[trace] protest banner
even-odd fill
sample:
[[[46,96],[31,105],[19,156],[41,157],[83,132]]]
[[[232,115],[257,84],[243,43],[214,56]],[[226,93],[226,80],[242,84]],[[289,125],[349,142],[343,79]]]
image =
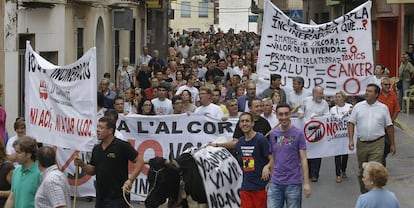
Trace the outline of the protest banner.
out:
[[[96,94],[97,90],[96,85],[96,49],[92,48],[82,57],[74,63],[62,67],[54,65],[43,58],[34,51],[27,41],[25,58],[26,62],[25,69],[25,107],[26,131],[39,142],[60,147],[86,151],[91,151],[93,146],[96,142],[96,126],[97,98]]]
[[[28,44],[26,55],[26,106],[27,134],[48,145],[55,146],[58,166],[68,177],[69,184],[74,187],[75,175],[74,157],[80,156],[87,163],[90,159],[92,147],[96,142],[95,136],[96,132],[96,79],[95,54],[94,49],[89,50],[83,57],[74,63],[64,67],[55,66],[39,56]],[[237,120],[221,121],[204,115],[192,114],[181,114],[164,116],[120,115],[116,127],[146,160],[156,156],[168,158],[171,153],[175,158],[183,153],[186,149],[200,146],[221,137],[225,137],[229,142],[232,138]],[[302,119],[292,118],[292,123],[303,130],[307,139],[308,157],[326,157],[341,154],[355,153],[347,151],[347,127],[345,118],[334,118],[330,115],[304,122]],[[237,168],[234,164],[234,160],[227,157],[219,162],[220,167],[218,172],[202,172],[205,176],[214,174],[227,180],[229,189],[211,188],[218,185],[213,177],[205,178],[206,188],[212,191],[208,194],[210,207],[222,207],[224,202],[235,206],[239,201],[238,194],[234,195],[234,185],[238,184]],[[84,171],[80,170],[78,184],[78,196],[95,196],[95,177],[87,175]],[[132,195],[132,200],[144,200],[149,188],[147,179],[148,167],[146,166],[134,183],[131,191],[139,195]],[[222,148],[217,148],[213,151],[209,148],[204,148],[199,154],[207,154],[203,158],[213,158],[215,154],[225,155]],[[234,181],[230,182],[229,173],[233,174]],[[199,156],[195,156],[196,161],[201,161]],[[130,168],[134,164],[130,163]]]
[[[186,150],[193,147],[199,147],[220,137],[225,137],[228,141],[232,140],[232,136],[236,125],[236,120],[222,121],[202,115],[194,114],[184,115],[148,116],[136,115],[120,116],[117,124],[117,128],[123,135],[137,150],[147,160],[156,156],[168,158],[171,153],[175,159]],[[351,154],[355,151],[348,151],[348,139],[347,135],[346,117],[342,119],[331,116],[326,116],[304,122],[304,119],[292,118],[292,124],[303,130],[306,138],[307,136],[308,158],[333,156],[339,154]],[[83,158],[86,163],[90,158],[90,153],[67,150],[60,150],[58,147],[58,154],[65,154],[59,157],[58,165],[69,177],[70,184],[73,185],[73,178],[75,168],[73,164],[74,155],[78,154]],[[131,191],[139,195],[132,195],[132,200],[143,201],[148,192],[149,186],[147,179],[148,166],[145,166],[143,170],[134,183]],[[79,174],[79,185],[78,192],[80,196],[94,196],[93,182],[95,177],[86,175],[82,170]],[[212,192],[211,204],[219,205],[223,202],[220,198],[217,190]],[[319,129],[324,132],[316,134],[312,132],[315,122],[321,125]],[[222,165],[227,168],[233,168],[228,161],[232,160],[226,159]],[[223,191],[220,196],[225,196],[232,191]],[[211,185],[214,182],[207,180],[204,182]],[[199,153],[208,154],[203,152],[211,149],[207,148]],[[230,193],[229,203],[233,201]],[[219,168],[222,170],[228,170],[224,168]],[[134,164],[130,163],[131,168]]]
[[[207,146],[206,148],[202,148],[192,154],[196,162],[205,187],[209,208],[225,208],[240,207],[240,201],[239,190],[243,180],[242,171],[236,159],[227,149]]]
[[[258,78],[257,93],[264,91],[270,84],[270,74],[280,74],[282,77],[282,87],[288,89],[292,89],[292,78],[298,76],[304,77],[304,89],[312,89],[315,85],[323,86],[325,95],[332,95],[341,90],[350,95],[359,95],[365,92],[366,85],[370,82],[374,70],[372,48],[371,21],[371,6],[372,2],[368,1],[350,12],[327,23],[316,25],[301,24],[293,21],[268,0],[264,4],[264,12],[263,23],[257,70]]]
[[[117,124],[117,128],[128,141],[147,160],[156,156],[169,158],[170,152],[176,158],[189,148],[195,147],[199,147],[203,144],[213,141],[219,137],[225,137],[228,141],[232,140],[232,136],[236,125],[236,120],[223,121],[199,114],[189,114],[157,116],[129,115],[127,116],[120,114]],[[131,191],[138,195],[132,195],[131,199],[135,201],[143,201],[149,190],[149,184],[147,180],[148,166],[146,165],[133,184]],[[81,171],[79,174],[79,186],[78,190],[79,196],[95,196],[94,188],[90,186],[94,184],[95,177],[89,176]],[[57,149],[67,156],[59,157],[58,166],[61,167],[68,163],[68,167],[64,168],[64,172],[70,179],[74,176],[75,168],[73,162],[73,158],[77,151],[65,150]],[[90,157],[90,153],[80,152],[79,155],[85,162],[89,162]],[[133,164],[129,163],[129,171],[132,171]],[[70,184],[73,185],[73,181],[69,180]]]
[[[303,125],[304,133],[307,144],[307,158],[319,158],[333,156],[338,155],[351,154],[355,154],[356,150],[351,151],[348,147],[349,142],[348,129],[348,122],[349,116],[338,117],[334,115],[325,115],[327,116],[316,117],[308,121],[304,121]],[[353,141],[356,143],[356,136]]]

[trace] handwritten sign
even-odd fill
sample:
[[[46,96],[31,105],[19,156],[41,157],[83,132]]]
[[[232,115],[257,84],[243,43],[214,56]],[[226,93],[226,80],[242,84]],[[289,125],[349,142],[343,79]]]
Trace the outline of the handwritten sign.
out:
[[[209,207],[213,208],[240,207],[240,199],[239,192],[242,182],[242,171],[237,161],[227,149],[211,147],[206,147],[196,151],[193,155],[204,183]]]
[[[305,81],[304,88],[311,89],[315,86],[319,85],[325,88],[325,94],[332,95],[341,90],[351,95],[356,95],[363,94],[371,76],[374,68],[372,50],[371,21],[371,15],[370,11],[372,2],[368,1],[350,12],[328,23],[317,25],[312,25],[297,23],[290,19],[279,9],[268,0],[265,0],[265,6],[263,24],[257,71],[259,77],[258,86],[258,94],[270,85],[269,74],[278,74],[282,75],[282,87],[292,88],[292,78],[298,76],[303,77]]]
[[[85,55],[75,62],[66,66],[55,66],[43,58],[34,51],[28,42],[26,47],[25,86],[25,108],[26,126],[28,135],[35,137],[38,142],[76,150],[90,151],[96,142],[96,115],[97,109],[96,105],[97,101],[96,90],[96,55],[95,48],[90,49]]]

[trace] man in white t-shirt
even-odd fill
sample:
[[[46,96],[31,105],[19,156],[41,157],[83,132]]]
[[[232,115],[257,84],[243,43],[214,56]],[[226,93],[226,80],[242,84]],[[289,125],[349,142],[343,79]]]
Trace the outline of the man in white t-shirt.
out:
[[[169,115],[173,113],[173,108],[171,100],[167,98],[167,89],[168,89],[164,84],[160,84],[160,86],[158,86],[158,97],[151,100],[151,102],[154,106],[154,110],[156,115]]]
[[[197,78],[195,75],[191,74],[186,77],[186,81],[187,81],[186,85],[179,87],[176,92],[175,95],[181,95],[181,93],[185,90],[191,91],[190,92],[192,96],[192,102],[195,106],[200,99],[199,96],[199,91],[195,86],[194,88],[194,84],[197,80]]]
[[[200,90],[200,101],[201,105],[198,107],[196,109],[194,113],[197,114],[202,114],[221,120],[223,117],[223,112],[219,106],[214,104],[210,101],[212,101],[211,97],[212,95],[212,90],[209,88],[205,87],[201,87]]]
[[[180,45],[177,48],[178,51],[182,53],[180,54],[182,54],[184,59],[188,60],[189,57],[188,57],[190,49],[188,45],[186,45],[186,41],[184,40],[182,40]]]

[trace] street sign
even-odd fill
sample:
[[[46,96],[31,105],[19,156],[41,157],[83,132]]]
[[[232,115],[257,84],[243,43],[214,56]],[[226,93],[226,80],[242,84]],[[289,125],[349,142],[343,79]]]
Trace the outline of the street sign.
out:
[[[302,21],[303,15],[303,11],[301,10],[290,10],[290,14],[289,16],[293,21],[301,23]]]
[[[258,22],[258,15],[249,15],[248,20],[248,22]]]

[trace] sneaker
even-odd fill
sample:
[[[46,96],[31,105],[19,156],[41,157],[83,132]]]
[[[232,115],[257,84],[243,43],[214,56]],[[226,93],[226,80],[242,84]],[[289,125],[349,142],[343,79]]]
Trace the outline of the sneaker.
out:
[[[347,178],[347,175],[344,171],[342,174],[342,178],[345,178],[343,179]]]
[[[341,176],[337,176],[336,179],[336,183],[341,183],[342,181],[342,177]]]
[[[312,177],[311,180],[313,182],[317,182],[318,180],[318,178],[314,177]]]

